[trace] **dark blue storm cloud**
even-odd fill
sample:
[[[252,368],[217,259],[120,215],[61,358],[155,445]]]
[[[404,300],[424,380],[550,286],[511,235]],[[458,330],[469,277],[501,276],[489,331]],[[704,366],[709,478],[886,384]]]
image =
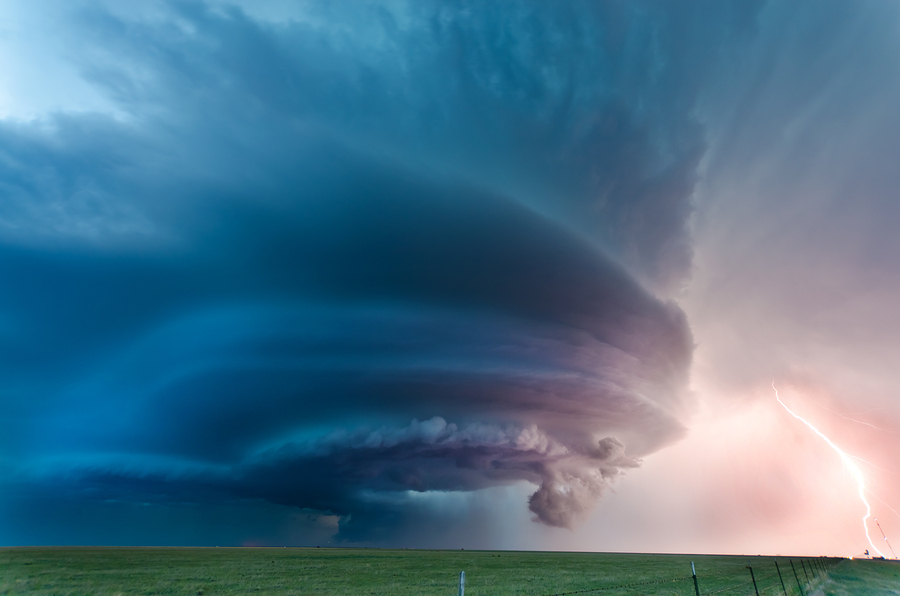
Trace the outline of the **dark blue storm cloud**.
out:
[[[693,112],[702,74],[716,58],[706,51],[730,35],[741,35],[752,8],[658,3],[412,3],[406,6],[314,4],[305,21],[262,22],[237,9],[191,1],[160,4],[154,18],[134,18],[88,3],[67,17],[81,73],[117,105],[117,114],[57,113],[34,122],[0,122],[0,358],[3,448],[9,494],[74,503],[167,503],[187,507],[250,502],[284,505],[338,518],[344,539],[373,540],[402,521],[412,492],[470,491],[528,481],[536,488],[527,505],[539,522],[569,527],[588,512],[610,479],[679,436],[693,342],[685,318],[674,303],[655,297],[681,285],[690,267],[689,204],[705,142]]]

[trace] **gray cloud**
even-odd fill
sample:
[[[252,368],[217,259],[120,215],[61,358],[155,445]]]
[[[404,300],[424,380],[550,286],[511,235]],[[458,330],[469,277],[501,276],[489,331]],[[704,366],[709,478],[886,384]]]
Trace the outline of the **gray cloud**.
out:
[[[543,499],[530,502],[540,520],[570,526],[574,515],[585,512],[618,467],[632,467],[633,460],[610,451],[610,441],[597,442],[596,433],[611,432],[628,440],[632,454],[648,453],[682,433],[676,418],[691,348],[690,335],[679,311],[648,296],[625,273],[583,242],[572,242],[555,227],[503,200],[503,236],[497,236],[482,195],[472,218],[460,195],[431,215],[418,197],[416,217],[405,215],[395,192],[392,196],[393,216],[411,227],[412,237],[374,215],[359,198],[350,204],[359,212],[349,215],[331,193],[329,207],[338,210],[321,238],[303,233],[301,243],[285,239],[278,228],[299,229],[279,211],[279,222],[259,229],[242,210],[240,227],[225,226],[227,242],[203,242],[201,255],[174,255],[159,265],[133,256],[123,265],[94,261],[59,264],[73,285],[65,294],[71,299],[89,274],[86,293],[105,287],[112,303],[123,302],[127,292],[146,297],[142,303],[127,299],[129,306],[112,328],[141,327],[161,309],[194,311],[118,349],[120,357],[102,359],[101,377],[76,383],[42,427],[66,444],[88,451],[125,451],[195,459],[233,467],[239,479],[220,488],[223,492],[351,515],[360,490],[469,490],[526,479],[541,484]],[[417,435],[373,446],[352,436],[335,454],[273,458],[278,464],[247,463],[257,448],[324,425],[344,427],[355,419],[400,421],[437,415],[471,423],[503,421],[520,434],[493,443],[452,433],[435,445]],[[58,316],[50,345],[79,341],[84,326],[93,327],[84,310],[75,313],[43,307],[41,312]],[[314,478],[327,496],[312,495],[285,481],[285,467],[300,479]],[[522,434],[538,423],[538,439],[558,443],[560,452],[522,445]],[[550,503],[547,491],[566,492],[569,486],[586,488]],[[253,487],[279,484],[283,487],[271,494]],[[123,270],[134,272],[131,283],[120,277]],[[437,226],[423,237],[422,228],[433,223]],[[191,280],[199,276],[205,282],[199,289]]]
[[[344,516],[346,536],[366,536],[359,513],[370,510],[370,524],[379,525],[389,513],[372,514],[368,495],[414,491],[469,491],[527,480],[541,486],[529,505],[539,521],[568,527],[585,514],[617,471],[636,466],[634,458],[667,444],[684,432],[678,419],[693,344],[683,316],[675,306],[656,300],[594,247],[513,201],[461,186],[435,185],[346,159],[334,171],[352,172],[353,184],[319,175],[305,202],[288,208],[281,199],[251,208],[242,201],[200,224],[188,217],[194,236],[184,249],[159,253],[91,251],[76,256],[33,250],[7,253],[3,269],[19,282],[18,299],[5,305],[23,321],[43,321],[32,329],[29,351],[35,372],[56,358],[62,391],[31,431],[45,438],[35,449],[42,453],[69,452],[66,477],[106,498],[255,498]],[[384,426],[381,441],[354,435],[317,443],[322,428],[350,429],[375,423]],[[206,463],[176,481],[155,471],[155,459]],[[430,440],[420,424],[415,432],[398,430],[414,418],[441,427]],[[92,374],[72,372],[86,361]]]
[[[17,324],[0,337],[5,394],[28,401],[6,439],[6,452],[18,454],[30,483],[48,482],[60,494],[164,503],[261,500],[339,516],[344,539],[362,539],[401,522],[412,492],[466,492],[527,482],[538,487],[527,504],[539,522],[569,528],[586,515],[612,479],[681,435],[693,338],[678,306],[655,296],[683,285],[691,263],[690,201],[706,142],[693,110],[702,74],[716,63],[701,50],[745,26],[718,3],[687,8],[649,4],[482,5],[423,3],[349,11],[328,3],[314,4],[303,21],[262,22],[239,10],[195,2],[170,2],[138,17],[88,3],[70,16],[68,34],[83,45],[70,57],[117,108],[117,114],[56,113],[30,123],[4,121],[0,127],[0,183],[7,199],[0,206],[0,272],[16,289],[0,297],[0,313]],[[727,27],[697,27],[698,14],[706,10]]]
[[[72,37],[96,40],[73,55],[86,77],[115,101],[131,125],[121,126],[62,116],[52,120],[54,156],[44,163],[45,188],[39,192],[22,182],[23,203],[40,203],[56,196],[57,217],[76,221],[56,226],[77,235],[99,229],[89,215],[100,211],[109,233],[132,236],[136,230],[165,224],[169,214],[157,212],[197,176],[212,178],[224,189],[256,189],[289,176],[311,148],[308,138],[326,135],[361,150],[396,158],[421,171],[450,172],[522,201],[595,239],[650,284],[667,289],[682,283],[691,263],[687,227],[697,166],[706,142],[693,113],[703,76],[719,64],[705,49],[750,26],[755,3],[723,7],[718,3],[689,6],[562,4],[548,7],[516,2],[503,8],[435,3],[373,4],[348,10],[325,3],[310,3],[302,20],[259,23],[237,9],[210,7],[198,2],[170,2],[152,17],[116,14],[98,7],[79,11]],[[141,177],[145,190],[137,197],[91,181],[98,165],[117,176]],[[11,214],[12,221],[27,226],[35,214]],[[704,18],[724,23],[724,27],[696,27]],[[166,172],[170,187],[149,171]]]

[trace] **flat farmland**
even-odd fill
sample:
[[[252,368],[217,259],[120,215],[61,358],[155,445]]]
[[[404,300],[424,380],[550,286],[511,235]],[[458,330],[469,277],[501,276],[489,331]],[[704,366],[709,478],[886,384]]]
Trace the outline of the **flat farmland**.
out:
[[[773,557],[534,552],[287,548],[149,548],[83,547],[26,547],[0,549],[0,595],[177,595],[228,596],[242,594],[275,595],[325,594],[344,595],[457,595],[459,571],[466,571],[466,596],[538,596],[569,593],[620,595],[695,595],[690,563],[694,561],[701,594],[779,594],[800,594],[799,582],[805,594],[858,595],[900,594],[900,564],[884,561],[852,561],[840,559],[776,558],[783,577],[779,579]],[[748,566],[753,568],[755,589]]]

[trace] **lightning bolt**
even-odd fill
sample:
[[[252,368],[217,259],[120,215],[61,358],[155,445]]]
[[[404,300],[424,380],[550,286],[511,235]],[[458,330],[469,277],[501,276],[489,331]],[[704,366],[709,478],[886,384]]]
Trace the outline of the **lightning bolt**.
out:
[[[855,463],[852,457],[849,456],[813,425],[809,422],[791,410],[779,397],[779,396],[773,380],[772,386],[775,393],[776,400],[794,417],[810,428],[813,432],[825,441],[840,457],[844,465],[850,472],[857,484],[859,497],[864,504],[866,509],[866,513],[862,520],[865,534],[868,541],[873,550],[883,557],[885,556],[875,545],[870,536],[867,524],[867,520],[871,517],[871,507],[865,495],[867,490],[862,472]]]
[[[849,416],[840,413],[819,403],[812,400],[816,405],[832,413],[833,414],[846,420],[848,420],[858,424],[867,426],[883,432],[891,432],[886,429],[878,427],[870,423],[855,419]]]

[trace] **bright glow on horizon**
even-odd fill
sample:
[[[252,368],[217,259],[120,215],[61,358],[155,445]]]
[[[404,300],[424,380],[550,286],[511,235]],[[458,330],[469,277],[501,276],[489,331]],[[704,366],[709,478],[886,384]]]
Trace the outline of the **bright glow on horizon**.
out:
[[[866,513],[862,520],[865,534],[871,548],[881,556],[885,556],[875,545],[870,536],[867,524],[868,517],[871,517],[871,508],[869,503],[865,496],[866,488],[862,472],[856,465],[852,457],[848,455],[836,445],[824,434],[808,421],[791,410],[780,398],[776,387],[773,380],[772,387],[775,392],[776,400],[794,417],[802,422],[827,443],[832,449],[838,453],[841,458],[842,462],[850,471],[857,483],[859,496],[866,508]]]

